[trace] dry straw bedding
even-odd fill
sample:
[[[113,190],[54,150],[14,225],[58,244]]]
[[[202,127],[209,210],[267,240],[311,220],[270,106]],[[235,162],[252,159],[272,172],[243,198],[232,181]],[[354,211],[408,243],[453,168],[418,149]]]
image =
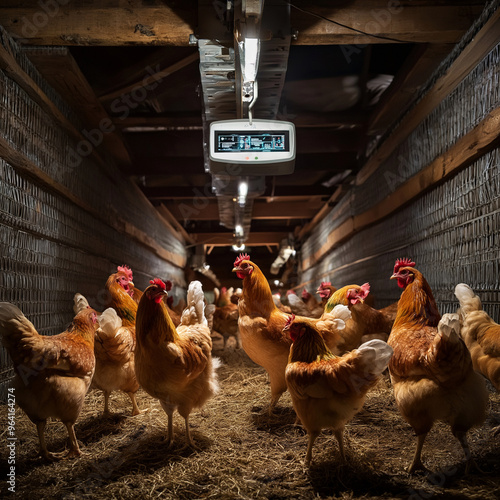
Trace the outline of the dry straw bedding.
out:
[[[364,408],[348,425],[345,432],[347,463],[341,464],[334,435],[326,429],[315,443],[312,466],[308,469],[304,465],[307,437],[303,429],[294,425],[295,417],[288,392],[283,396],[273,418],[259,413],[269,402],[269,386],[266,372],[251,362],[241,350],[227,349],[217,353],[225,363],[219,371],[221,390],[203,409],[192,414],[190,421],[193,438],[200,450],[185,449],[184,420],[176,413],[174,420],[175,440],[170,450],[165,445],[167,417],[157,402],[140,389],[138,396],[139,407],[148,410],[136,417],[130,417],[131,404],[126,394],[113,393],[110,400],[112,416],[103,419],[103,397],[100,391],[91,390],[75,427],[83,454],[79,459],[47,463],[37,456],[38,440],[35,427],[18,407],[16,411],[16,498],[59,499],[99,498],[116,499],[158,498],[191,500],[201,498],[237,499],[390,498],[474,498],[479,500],[500,498],[500,433],[494,435],[492,428],[499,423],[500,395],[492,390],[487,420],[483,426],[470,432],[470,444],[478,465],[483,472],[464,475],[462,450],[445,425],[436,425],[427,438],[423,455],[424,462],[434,472],[431,476],[419,475],[411,477],[405,472],[414,452],[415,438],[411,429],[399,415],[388,380],[384,379],[368,395]],[[66,429],[60,422],[52,421],[47,427],[46,434],[49,451],[63,451],[66,445]],[[7,498],[5,432],[2,430],[2,498]],[[2,407],[2,421],[7,413]]]

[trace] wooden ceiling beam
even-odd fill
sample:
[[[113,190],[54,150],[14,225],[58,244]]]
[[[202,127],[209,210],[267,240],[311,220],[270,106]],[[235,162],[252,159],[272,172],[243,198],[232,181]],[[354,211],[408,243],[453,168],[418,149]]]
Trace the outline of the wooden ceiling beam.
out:
[[[282,240],[288,237],[289,232],[250,232],[246,241],[245,240],[245,245],[250,246],[275,246],[279,247]],[[235,243],[235,238],[233,233],[192,233],[191,235],[197,244],[205,244],[211,246],[229,246]]]
[[[359,49],[355,45],[382,43],[392,43],[387,38],[406,43],[456,43],[484,8],[484,2],[479,1],[463,2],[458,1],[452,2],[402,1],[396,2],[355,0],[343,3],[336,7],[325,2],[320,7],[306,0],[297,0],[293,3],[291,19],[292,25],[298,32],[294,45],[354,45],[346,48],[346,56]],[[369,36],[358,31],[374,35]],[[347,28],[354,28],[357,32]]]
[[[145,2],[141,0],[73,0],[62,5],[58,2],[52,2],[52,8],[42,9],[38,0],[28,0],[21,2],[17,0],[3,0],[0,10],[0,24],[23,44],[38,45],[97,46],[150,45],[166,45],[189,46],[189,35],[194,32],[198,19],[197,10],[193,2],[182,2],[175,8],[169,6],[160,0],[156,0]]]
[[[116,127],[120,129],[132,129],[130,131],[137,131],[154,129],[154,128],[171,130],[172,129],[182,129],[186,128],[191,129],[199,129],[203,126],[201,112],[200,114],[184,116],[132,116],[125,118],[114,117],[113,122]]]
[[[145,149],[143,153],[138,153],[133,154],[138,158],[127,170],[128,175],[144,178],[144,186],[159,187],[172,185],[171,176],[180,174],[185,175],[205,175],[203,156],[166,155],[170,151],[156,151],[157,156],[149,158],[148,154],[155,153],[154,149],[150,150]],[[295,172],[325,172],[333,175],[348,169],[352,170],[357,168],[356,152],[325,153],[297,154],[295,161]],[[164,152],[166,156],[159,156]],[[149,144],[144,140],[145,145]]]
[[[202,127],[202,120],[201,113],[196,115],[176,116],[172,115],[168,116],[132,116],[125,118],[117,118],[113,119],[115,126],[126,131],[148,131],[156,128],[160,130],[188,129],[197,130]],[[292,115],[278,115],[277,119],[290,121],[294,124],[296,128],[334,128],[341,129],[361,127],[366,121],[367,117],[365,113],[354,111],[345,111],[347,112],[315,113],[301,114],[296,116]]]
[[[137,92],[143,89],[147,89],[155,87],[164,79],[192,63],[199,60],[199,54],[197,50],[194,53],[161,70],[147,74],[147,75],[137,81],[100,96],[99,99],[102,102],[107,102],[133,92]]]
[[[198,22],[198,10],[195,2],[179,2],[173,7],[160,0],[74,0],[64,5],[54,2],[44,10],[38,0],[3,0],[0,10],[0,23],[23,44],[38,45],[87,45],[100,46],[145,45],[166,45],[189,46],[189,34],[195,33]],[[355,0],[336,6],[323,1],[318,7],[306,0],[296,0],[293,4],[303,10],[292,8],[291,25],[298,31],[298,37],[293,43],[299,45],[350,45],[372,43],[389,43],[388,39],[372,37],[349,29],[345,26],[383,37],[387,37],[410,43],[455,43],[482,10],[485,2],[477,1],[433,2],[429,0],[390,2],[386,0]],[[341,23],[335,24],[317,16]],[[214,17],[218,7],[214,2]]]
[[[176,130],[126,133],[125,138],[133,150],[143,158],[162,155],[157,152],[163,152],[167,156],[178,156],[203,157],[203,130],[177,129]],[[322,129],[302,128],[296,130],[296,155],[316,153],[329,153],[352,152],[357,151],[358,142],[361,136],[361,131],[357,129],[345,129],[341,130],[324,128]]]
[[[258,199],[264,198],[269,201],[290,201],[291,197],[295,201],[306,201],[315,197],[323,198],[331,194],[331,190],[320,186],[276,186],[272,195],[268,191]],[[207,195],[211,193],[210,189],[205,186],[188,187],[184,186],[167,186],[163,187],[143,187],[141,188],[148,199],[156,201],[168,200],[194,199],[201,193]]]
[[[252,216],[252,220],[272,220],[303,219],[311,219],[321,207],[322,203],[321,199],[313,198],[300,203],[296,201],[290,202],[276,202],[268,203],[264,201],[255,201],[253,205]],[[198,221],[219,220],[218,200],[214,198],[200,197],[191,200],[179,201],[174,202],[165,200],[163,204],[176,219],[180,222],[189,220],[194,221]]]

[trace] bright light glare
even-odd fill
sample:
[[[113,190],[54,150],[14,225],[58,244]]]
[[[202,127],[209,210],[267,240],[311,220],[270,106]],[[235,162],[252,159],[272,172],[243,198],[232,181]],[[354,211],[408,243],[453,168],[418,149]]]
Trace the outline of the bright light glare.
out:
[[[257,72],[259,51],[260,40],[257,38],[244,38],[244,81],[255,81]]]
[[[238,188],[238,192],[239,196],[244,196],[246,197],[248,193],[248,183],[243,181],[239,183]]]

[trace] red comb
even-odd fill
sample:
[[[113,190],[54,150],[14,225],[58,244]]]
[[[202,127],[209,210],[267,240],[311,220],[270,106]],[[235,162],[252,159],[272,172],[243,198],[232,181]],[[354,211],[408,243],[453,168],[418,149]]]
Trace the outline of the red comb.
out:
[[[286,292],[287,297],[289,295],[296,295],[296,292],[294,290],[290,289]]]
[[[307,291],[308,290],[304,288],[301,295],[303,299],[305,299],[309,298],[311,294]]]
[[[292,324],[295,319],[295,315],[293,314],[288,317],[284,327],[283,329],[285,330],[289,329],[290,325]]]
[[[415,267],[415,262],[411,261],[411,259],[407,258],[403,258],[401,259],[397,259],[394,268],[394,273],[398,272],[399,269],[403,267]]]
[[[321,288],[322,288],[326,287],[331,286],[331,282],[321,282],[320,287]]]
[[[169,280],[165,280],[165,287],[166,291],[170,291],[172,289],[172,285],[173,286],[171,281]]]
[[[236,267],[240,265],[242,261],[251,259],[249,258],[251,257],[247,254],[240,254],[237,258],[234,263],[235,268]]]
[[[363,297],[364,300],[370,291],[370,284],[367,282],[360,286],[360,290],[359,293],[361,297]]]
[[[125,273],[130,281],[133,281],[133,275],[132,271],[128,266],[124,265],[122,266],[118,266],[117,269],[118,272],[122,272]]]
[[[160,279],[158,278],[153,279],[155,280],[150,280],[150,284],[152,285],[156,285],[157,286],[163,290],[166,290],[166,286],[164,282]]]

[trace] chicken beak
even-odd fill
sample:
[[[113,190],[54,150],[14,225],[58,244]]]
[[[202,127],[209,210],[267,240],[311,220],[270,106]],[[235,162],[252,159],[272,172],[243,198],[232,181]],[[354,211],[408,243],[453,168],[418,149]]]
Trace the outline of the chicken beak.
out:
[[[236,272],[241,271],[241,268],[237,267],[234,267],[232,270],[232,272]]]
[[[396,273],[392,274],[394,275],[391,275],[390,279],[392,280],[393,279],[397,279],[398,277]]]
[[[135,287],[134,283],[131,281],[130,280],[128,284],[130,285],[128,286]]]

